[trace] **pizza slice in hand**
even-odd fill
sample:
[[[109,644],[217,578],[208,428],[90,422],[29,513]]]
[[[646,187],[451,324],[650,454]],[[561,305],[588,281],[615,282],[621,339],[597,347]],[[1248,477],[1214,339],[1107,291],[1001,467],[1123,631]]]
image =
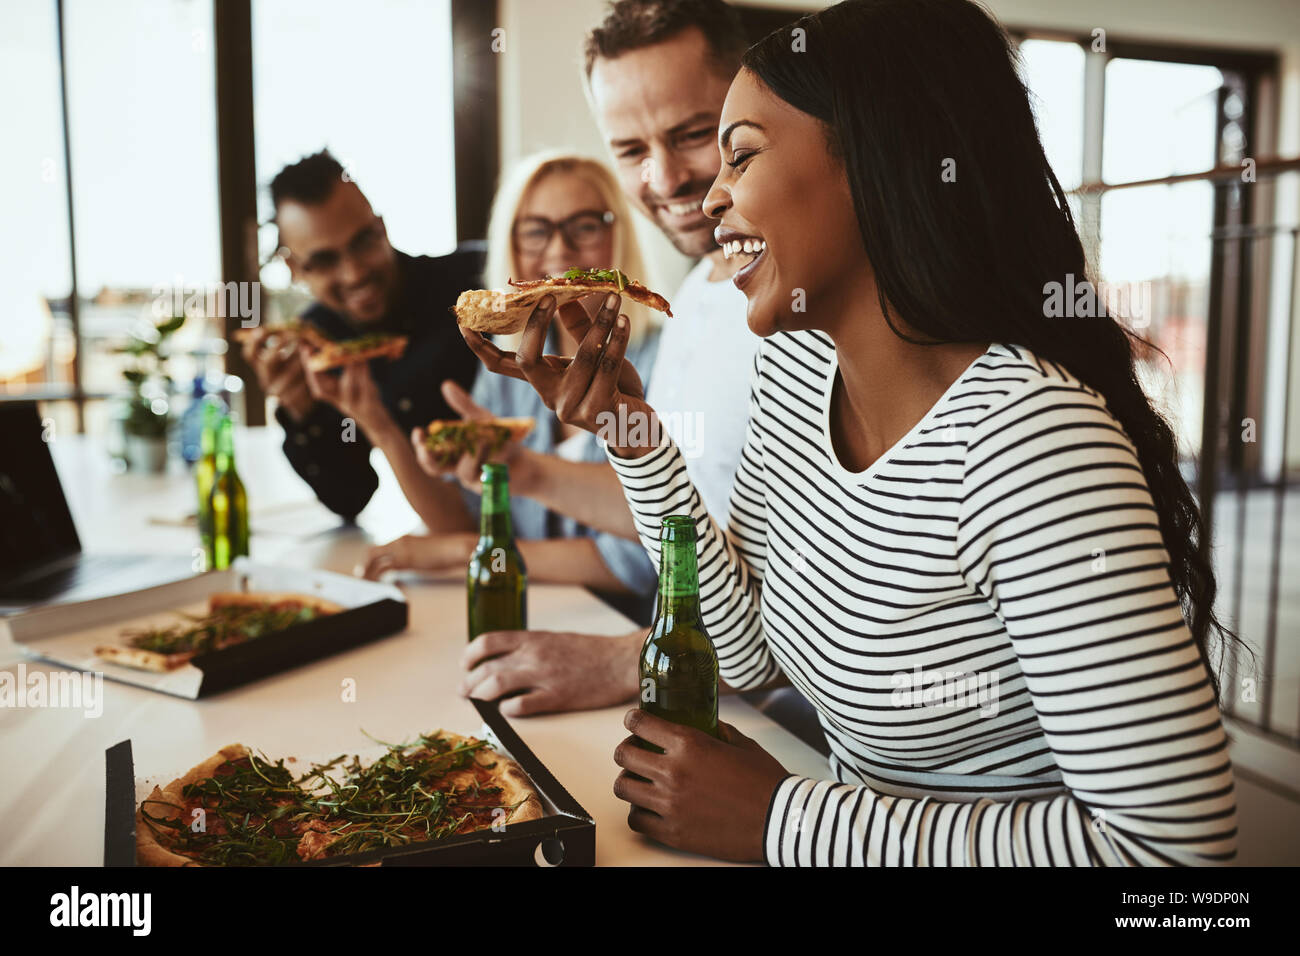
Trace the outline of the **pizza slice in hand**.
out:
[[[494,418],[478,420],[434,420],[426,427],[425,446],[436,463],[445,468],[454,467],[464,455],[477,455],[482,450],[485,461],[498,453],[510,442],[521,440],[532,432],[536,420],[530,417]]]
[[[569,269],[563,276],[523,281],[510,280],[511,290],[469,290],[461,293],[454,308],[459,325],[469,330],[489,334],[512,334],[523,330],[529,316],[540,299],[549,294],[555,297],[557,307],[592,294],[613,292],[671,316],[669,304],[665,298],[626,276],[618,269],[598,270]]]

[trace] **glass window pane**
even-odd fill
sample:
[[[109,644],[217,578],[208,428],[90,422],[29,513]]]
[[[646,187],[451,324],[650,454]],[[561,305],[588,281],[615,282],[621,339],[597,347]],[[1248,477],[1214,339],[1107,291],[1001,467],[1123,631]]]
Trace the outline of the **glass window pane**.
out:
[[[1213,224],[1213,187],[1204,181],[1112,191],[1102,197],[1100,275],[1105,283],[1129,296],[1129,315],[1123,319],[1143,337],[1163,351],[1169,361],[1154,353],[1138,362],[1145,389],[1173,419],[1183,456],[1199,455],[1202,426],[1211,239]]]
[[[83,357],[83,384],[88,392],[122,392],[125,359],[116,351],[131,330],[156,323],[155,299],[168,305],[176,292],[182,301],[220,279],[220,260],[212,0],[65,0],[69,114]],[[173,340],[172,376],[184,383],[197,366],[194,354],[210,347],[210,327],[199,312]]]
[[[455,246],[454,139],[450,0],[375,0],[360,8],[351,0],[317,0],[309,5],[253,0],[253,46],[256,173],[259,186],[259,240],[262,320],[271,323],[296,315],[311,302],[303,289],[291,285],[288,267],[275,256],[277,238],[269,192],[270,181],[285,166],[326,147],[343,164],[383,220],[394,248],[412,255],[448,253]]]
[[[1107,64],[1103,152],[1103,179],[1111,183],[1155,178],[1210,169],[1216,162],[1216,133],[1217,95],[1224,78],[1216,67],[1116,58]]]
[[[1027,39],[1020,44],[1023,79],[1030,92],[1041,141],[1052,168],[1065,191],[1080,185],[1083,165],[1084,93],[1084,71],[1085,53],[1077,43],[1032,39]]]
[[[55,5],[49,0],[16,0],[0,5],[0,87],[7,91],[0,99],[0,126],[4,131],[4,148],[0,150],[0,182],[4,182],[4,228],[0,229],[0,289],[4,290],[6,314],[0,324],[0,393],[72,388],[75,348],[67,306],[71,277],[67,219],[65,170]]]
[[[1153,352],[1138,364],[1146,389],[1172,416],[1184,456],[1199,455],[1203,409],[1206,333],[1214,187],[1204,182],[1121,190],[1105,194],[1102,201],[1100,271],[1103,281],[1131,291],[1138,301],[1149,303],[1149,316],[1133,316],[1129,324],[1168,356],[1168,361]],[[1216,67],[1118,58],[1107,64],[1102,178],[1111,183],[1154,178],[1208,169],[1216,164],[1217,96],[1225,78]]]
[[[449,0],[375,0],[359,7],[351,0],[317,0],[307,5],[258,0],[253,7],[255,133],[260,222],[268,222],[273,214],[267,187],[280,168],[327,147],[342,162],[384,220],[394,247],[409,254],[441,254],[455,246],[453,99]],[[301,297],[281,295],[289,283],[287,268],[277,261],[263,269],[265,319],[303,304]],[[269,227],[260,238],[264,262],[275,252],[275,229]]]

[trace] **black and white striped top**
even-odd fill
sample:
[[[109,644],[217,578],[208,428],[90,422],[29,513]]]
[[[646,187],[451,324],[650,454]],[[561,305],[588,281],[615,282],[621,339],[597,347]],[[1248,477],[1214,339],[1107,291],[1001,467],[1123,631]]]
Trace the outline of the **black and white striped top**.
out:
[[[833,343],[821,332],[778,333],[764,341],[755,359],[749,425],[725,534],[710,520],[670,439],[639,461],[609,456],[624,485],[644,545],[657,565],[661,517],[688,512],[698,519],[702,611],[728,685],[755,688],[784,673],[816,708],[830,746],[833,781],[789,775],[772,796],[764,838],[765,859],[772,865],[1205,865],[1231,862],[1237,847],[1235,792],[1224,730],[1209,680],[1170,583],[1157,515],[1131,443],[1096,391],[1026,349],[996,344],[970,366],[908,434],[862,473],[843,469],[829,444],[829,406],[837,365]]]

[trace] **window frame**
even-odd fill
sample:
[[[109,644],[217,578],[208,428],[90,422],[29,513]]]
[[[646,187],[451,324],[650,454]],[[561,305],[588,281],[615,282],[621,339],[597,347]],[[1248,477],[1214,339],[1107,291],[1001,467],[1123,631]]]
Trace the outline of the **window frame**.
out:
[[[222,282],[258,282],[260,273],[257,212],[258,187],[255,166],[251,0],[222,0],[213,4],[215,91],[218,134],[218,219]],[[499,21],[498,0],[450,0],[453,61],[454,202],[457,242],[482,238],[486,231],[498,168],[500,97],[498,58],[491,49],[492,30]],[[78,433],[85,433],[85,403],[109,398],[107,393],[86,391],[82,374],[83,340],[80,319],[80,291],[76,269],[76,238],[67,86],[66,17],[63,0],[55,0],[58,68],[70,266],[68,313],[75,343],[71,386],[42,384],[19,392],[0,392],[0,401],[70,402],[74,406]],[[245,382],[247,425],[265,425],[265,395],[231,336],[240,323],[237,316],[226,317],[226,372],[240,376]]]

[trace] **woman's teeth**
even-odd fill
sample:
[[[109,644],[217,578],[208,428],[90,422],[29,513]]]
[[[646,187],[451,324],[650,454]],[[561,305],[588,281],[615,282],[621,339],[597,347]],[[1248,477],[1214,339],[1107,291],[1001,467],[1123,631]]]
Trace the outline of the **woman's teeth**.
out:
[[[735,255],[743,253],[756,255],[762,253],[766,248],[766,241],[757,239],[733,240],[722,245],[725,259],[729,259]]]

